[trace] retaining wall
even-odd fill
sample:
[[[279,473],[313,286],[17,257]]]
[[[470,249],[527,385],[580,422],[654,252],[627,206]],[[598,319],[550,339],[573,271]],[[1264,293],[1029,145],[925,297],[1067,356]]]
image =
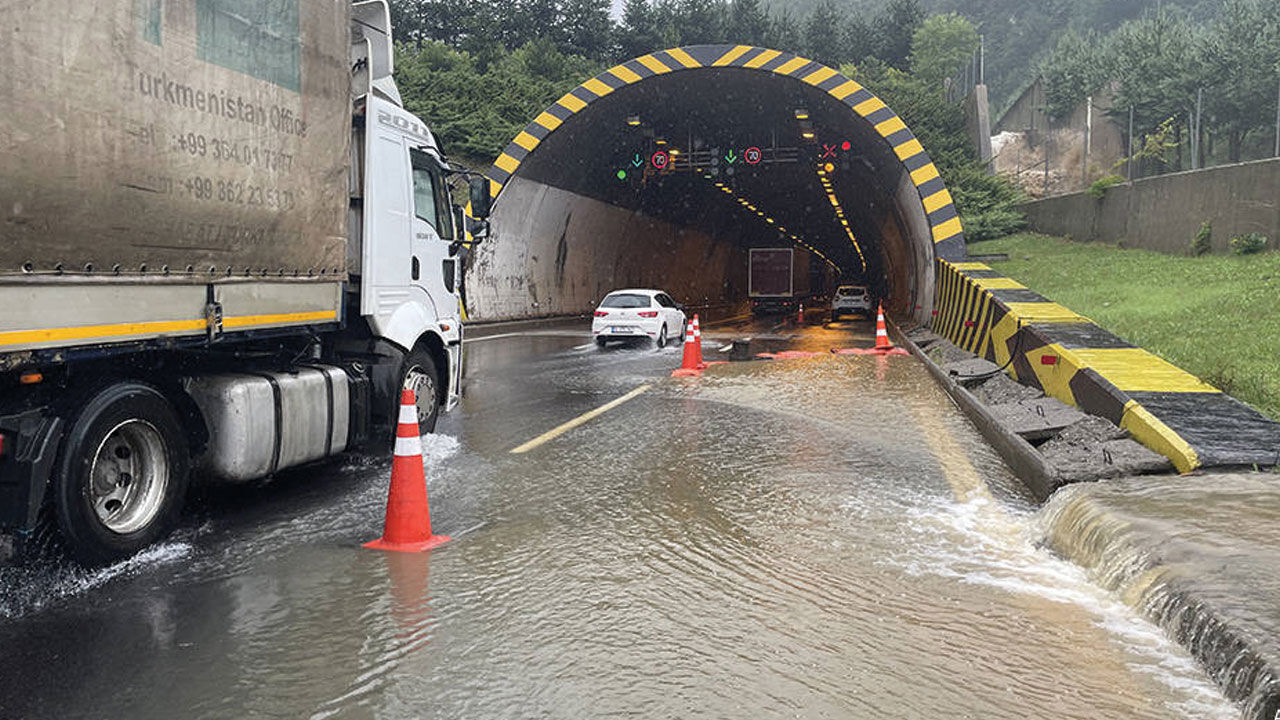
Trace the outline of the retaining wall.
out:
[[[1185,253],[1202,222],[1207,221],[1213,225],[1213,247],[1216,252],[1229,252],[1229,238],[1249,232],[1259,232],[1270,238],[1270,248],[1275,249],[1280,241],[1280,159],[1270,159],[1144,179],[1110,188],[1101,200],[1082,193],[1043,199],[1022,206],[1032,229],[1045,234],[1067,236],[1075,240],[1114,243],[1122,240],[1127,247],[1138,247],[1170,253]]]

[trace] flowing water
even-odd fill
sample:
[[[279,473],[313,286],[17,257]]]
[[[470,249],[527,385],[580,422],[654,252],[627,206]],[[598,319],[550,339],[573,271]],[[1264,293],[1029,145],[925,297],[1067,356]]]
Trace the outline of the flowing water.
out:
[[[1052,548],[1088,569],[1091,580],[1124,598],[1190,650],[1232,699],[1242,701],[1246,717],[1270,720],[1280,716],[1280,679],[1274,673],[1280,666],[1280,517],[1280,475],[1252,474],[1132,479],[1070,488],[1056,496],[1045,510],[1043,522]]]
[[[597,353],[570,340],[549,340],[542,359],[504,366],[495,348],[490,372],[472,368],[470,393],[459,417],[428,438],[427,467],[435,528],[455,539],[429,555],[384,554],[359,548],[380,526],[388,462],[359,459],[297,474],[212,504],[169,543],[136,560],[96,574],[66,571],[38,577],[0,570],[0,717],[267,717],[598,718],[602,717],[829,718],[1236,718],[1240,714],[1182,648],[1082,569],[1041,546],[1045,531],[1068,536],[1069,510],[1044,518],[913,358],[833,358],[730,365],[695,381],[658,380],[677,353]],[[509,448],[643,383],[654,386],[631,402],[525,455],[508,454]]]

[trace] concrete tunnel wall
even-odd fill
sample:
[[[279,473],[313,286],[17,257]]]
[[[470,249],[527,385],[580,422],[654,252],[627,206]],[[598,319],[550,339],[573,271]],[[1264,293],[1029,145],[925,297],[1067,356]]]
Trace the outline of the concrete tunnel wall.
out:
[[[478,247],[470,266],[467,292],[469,316],[489,321],[587,313],[610,291],[625,287],[662,287],[684,302],[694,304],[723,302],[745,295],[747,251],[733,243],[630,210],[518,177],[504,191],[501,212],[490,239]]]
[[[929,322],[935,294],[935,258],[963,259],[963,231],[952,199],[926,152],[900,119],[869,91],[830,68],[791,54],[747,46],[699,46],[658,52],[618,65],[568,93],[529,124],[505,150],[488,173],[495,196],[492,238],[476,248],[467,266],[466,294],[468,317],[481,321],[587,313],[607,291],[628,286],[662,286],[687,303],[746,300],[747,246],[764,246],[756,239],[745,239],[740,227],[723,227],[723,215],[702,222],[614,195],[582,176],[583,146],[600,146],[630,107],[648,94],[646,117],[657,105],[692,109],[691,114],[718,112],[731,123],[735,113],[726,105],[727,79],[747,88],[751,97],[781,105],[794,101],[815,109],[823,123],[855,138],[863,166],[846,173],[854,187],[836,187],[874,274],[867,281],[884,289],[891,312]],[[770,199],[813,213],[827,207],[825,197],[799,199],[793,195]],[[836,238],[814,239],[812,227],[799,232],[827,252]],[[672,84],[675,77],[705,79],[699,84]],[[555,167],[575,165],[578,174]]]

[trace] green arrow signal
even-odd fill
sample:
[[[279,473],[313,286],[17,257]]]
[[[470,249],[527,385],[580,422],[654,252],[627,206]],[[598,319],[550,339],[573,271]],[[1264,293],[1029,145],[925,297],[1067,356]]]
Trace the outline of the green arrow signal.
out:
[[[730,164],[733,164],[739,158],[732,149],[731,149],[725,157],[726,161]]]

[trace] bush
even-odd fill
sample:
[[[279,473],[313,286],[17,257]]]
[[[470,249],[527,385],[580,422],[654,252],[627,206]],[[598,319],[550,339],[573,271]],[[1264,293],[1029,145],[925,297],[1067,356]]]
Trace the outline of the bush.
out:
[[[1247,255],[1257,253],[1263,250],[1267,246],[1268,238],[1260,233],[1252,232],[1235,237],[1230,240],[1230,246],[1235,254],[1240,255]]]
[[[1190,253],[1195,256],[1200,256],[1210,252],[1212,248],[1212,232],[1211,223],[1207,222],[1203,222],[1190,244]]]
[[[1099,199],[1103,197],[1108,189],[1117,185],[1124,184],[1126,181],[1124,177],[1112,174],[1100,178],[1092,183],[1087,191],[1090,196]]]

